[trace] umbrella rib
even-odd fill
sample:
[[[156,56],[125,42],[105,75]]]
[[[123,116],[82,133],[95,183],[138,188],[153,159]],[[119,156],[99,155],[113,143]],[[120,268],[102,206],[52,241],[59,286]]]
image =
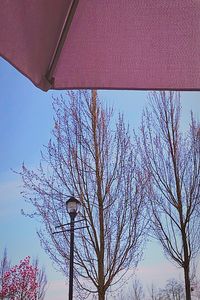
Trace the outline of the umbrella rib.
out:
[[[78,5],[79,0],[72,0],[71,2],[67,13],[65,19],[60,35],[55,49],[49,65],[48,70],[45,76],[48,81],[52,86],[54,79],[52,76],[61,53],[67,35],[75,13],[76,9]]]

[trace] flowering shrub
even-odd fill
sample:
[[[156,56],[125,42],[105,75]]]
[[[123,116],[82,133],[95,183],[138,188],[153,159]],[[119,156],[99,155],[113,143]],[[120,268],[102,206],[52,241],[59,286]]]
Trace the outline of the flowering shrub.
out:
[[[24,259],[20,261],[20,264],[13,267],[9,270],[4,273],[3,276],[2,280],[3,284],[2,285],[2,289],[0,292],[0,297],[1,299],[8,298],[11,300],[37,300],[37,290],[38,286],[37,279],[37,267],[32,266],[30,263],[30,258],[29,256]]]

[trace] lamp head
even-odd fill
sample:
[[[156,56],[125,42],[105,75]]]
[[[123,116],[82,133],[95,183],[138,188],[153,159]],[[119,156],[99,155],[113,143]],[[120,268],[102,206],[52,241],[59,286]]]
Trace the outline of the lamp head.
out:
[[[67,211],[69,214],[71,218],[71,216],[75,217],[77,214],[79,210],[80,206],[80,201],[73,197],[71,197],[66,201],[66,205]]]

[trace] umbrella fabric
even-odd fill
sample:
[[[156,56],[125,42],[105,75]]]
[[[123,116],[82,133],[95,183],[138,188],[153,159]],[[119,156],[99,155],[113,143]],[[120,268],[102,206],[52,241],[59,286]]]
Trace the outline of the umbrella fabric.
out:
[[[44,90],[52,89],[72,89],[81,88],[104,89],[163,89],[186,90],[200,90],[200,1],[196,0],[84,0],[77,1],[65,0],[20,0],[16,1],[10,0],[1,0],[0,5],[0,54],[30,79],[35,85]]]

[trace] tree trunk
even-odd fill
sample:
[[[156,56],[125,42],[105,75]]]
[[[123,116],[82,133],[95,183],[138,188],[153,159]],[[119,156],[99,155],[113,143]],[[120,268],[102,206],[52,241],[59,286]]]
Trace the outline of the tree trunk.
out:
[[[99,236],[100,238],[99,243],[98,264],[98,275],[99,287],[98,292],[99,300],[104,300],[105,298],[105,291],[104,286],[105,282],[104,273],[104,250],[105,244],[104,246],[105,241],[104,232],[104,211],[101,182],[102,184],[101,172],[100,157],[98,140],[97,127],[98,123],[97,122],[98,118],[97,103],[97,94],[96,90],[92,90],[92,114],[93,112],[92,121],[93,136],[95,151],[95,156],[96,174],[97,194],[99,210],[99,225],[100,229]]]
[[[105,290],[103,288],[99,288],[98,293],[98,300],[105,300]]]
[[[185,288],[186,300],[191,300],[191,295],[190,278],[190,261],[188,248],[187,239],[186,235],[185,230],[182,229],[182,238],[183,242],[184,258],[184,267],[183,265],[184,270],[184,274]]]
[[[186,300],[191,300],[191,289],[190,284],[189,269],[189,265],[190,264],[186,263],[184,268],[184,272],[185,288]]]
[[[182,205],[180,205],[180,211],[179,209],[180,219],[181,229],[183,248],[184,259],[183,266],[184,272],[185,290],[186,300],[191,300],[191,296],[190,277],[190,257],[188,245],[188,239],[186,229],[186,224],[183,220],[183,216]],[[179,196],[179,199],[181,199],[181,196]],[[181,203],[181,201],[178,202]]]

